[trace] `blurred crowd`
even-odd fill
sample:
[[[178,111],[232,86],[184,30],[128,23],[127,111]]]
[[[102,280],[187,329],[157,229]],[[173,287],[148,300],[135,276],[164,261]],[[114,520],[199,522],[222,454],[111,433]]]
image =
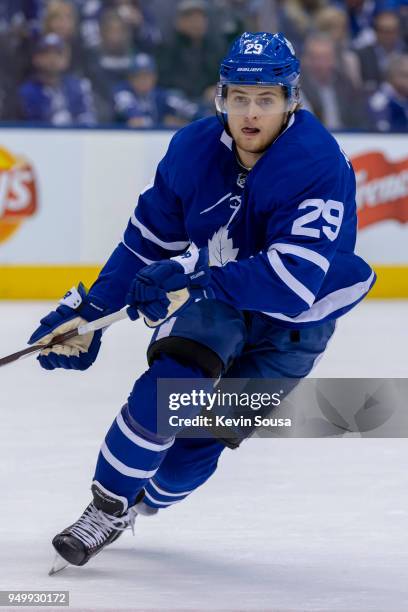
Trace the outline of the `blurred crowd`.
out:
[[[134,127],[182,126],[193,120],[215,113],[213,103],[220,62],[232,40],[244,31],[281,31],[291,40],[302,63],[302,105],[318,116],[329,129],[392,131],[408,132],[408,0],[0,0],[0,121],[40,123],[56,126],[85,126],[119,124]]]

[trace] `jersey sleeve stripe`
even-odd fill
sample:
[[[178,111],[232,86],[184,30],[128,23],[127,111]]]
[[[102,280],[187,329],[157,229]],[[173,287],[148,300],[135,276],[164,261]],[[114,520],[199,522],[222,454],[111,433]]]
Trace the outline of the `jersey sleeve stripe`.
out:
[[[281,313],[263,312],[267,315],[280,320],[297,323],[305,323],[322,320],[336,311],[346,308],[358,301],[369,291],[374,281],[375,275],[373,270],[368,279],[350,286],[342,288],[327,295],[313,304],[311,308],[294,317],[290,317]]]
[[[144,194],[152,188],[153,188],[154,184],[154,177],[153,177],[148,184],[144,187],[140,193],[140,195],[142,195]]]
[[[313,293],[304,285],[294,277],[284,265],[276,250],[270,250],[267,254],[270,265],[281,280],[295,293],[303,300],[306,302],[309,307],[313,304],[315,297]]]
[[[274,249],[278,252],[282,254],[292,254],[300,258],[310,261],[318,266],[326,273],[328,272],[330,265],[329,260],[312,250],[298,245],[289,244],[285,243],[273,243],[269,249],[270,250]]]
[[[189,246],[189,242],[185,241],[173,242],[166,242],[157,237],[136,218],[135,214],[132,214],[131,221],[132,225],[136,227],[140,232],[144,238],[165,249],[175,251],[180,251],[185,249]]]
[[[133,254],[137,257],[144,263],[147,265],[149,265],[153,263],[155,263],[155,261],[144,257],[135,251],[126,243],[124,239],[123,238],[122,243],[132,254]]]

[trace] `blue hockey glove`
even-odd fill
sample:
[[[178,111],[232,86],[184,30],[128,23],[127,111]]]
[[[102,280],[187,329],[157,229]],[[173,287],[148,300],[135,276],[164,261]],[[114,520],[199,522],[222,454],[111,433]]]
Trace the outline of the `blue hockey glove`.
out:
[[[40,321],[40,325],[29,339],[28,344],[48,344],[56,336],[76,328],[83,324],[97,319],[109,313],[104,306],[88,299],[84,286],[80,283],[78,288],[72,288],[59,303],[59,306]],[[95,360],[100,348],[102,332],[98,331],[84,335],[72,338],[62,345],[56,345],[41,352],[37,358],[43,368],[49,370],[57,368],[85,370],[91,366]]]
[[[191,245],[189,249],[182,255],[146,266],[138,273],[132,284],[126,300],[129,307],[127,311],[130,318],[136,320],[140,312],[145,315],[147,324],[153,326],[162,322],[192,302],[200,299],[214,297],[213,293],[209,286],[211,275],[207,248],[197,249],[196,245]]]

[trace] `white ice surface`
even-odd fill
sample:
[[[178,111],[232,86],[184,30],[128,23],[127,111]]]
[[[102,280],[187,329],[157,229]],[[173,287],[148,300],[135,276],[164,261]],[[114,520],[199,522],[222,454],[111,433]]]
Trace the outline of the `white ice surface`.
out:
[[[122,405],[135,379],[145,368],[144,352],[150,332],[141,323],[118,322],[105,336],[103,350],[96,364],[85,374],[62,371],[49,373],[40,369],[34,358],[0,369],[0,590],[38,589],[69,590],[73,610],[225,610],[407,612],[408,606],[408,447],[406,439],[274,439],[249,441],[237,451],[225,451],[216,475],[190,498],[153,518],[137,518],[135,538],[127,534],[83,568],[70,568],[51,578],[46,575],[52,560],[51,537],[79,516],[89,499],[89,486],[99,445],[109,424]],[[315,376],[408,377],[408,302],[367,302],[344,318]],[[22,348],[40,316],[49,311],[51,304],[0,303],[0,356]]]

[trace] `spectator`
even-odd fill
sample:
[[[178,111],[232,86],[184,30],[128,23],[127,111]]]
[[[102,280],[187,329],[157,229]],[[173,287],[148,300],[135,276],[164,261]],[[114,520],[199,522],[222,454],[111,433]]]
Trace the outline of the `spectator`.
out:
[[[0,0],[0,36],[7,38],[7,47],[12,53],[12,61],[10,65],[5,66],[6,72],[12,69],[14,74],[12,79],[19,82],[29,74],[31,52],[32,48],[31,39],[33,35],[38,35],[42,10],[43,0]],[[10,58],[1,56],[1,63],[6,63]]]
[[[302,49],[304,40],[307,35],[315,29],[315,18],[318,11],[327,6],[329,0],[286,0],[278,3],[278,13],[277,13],[279,28],[292,43],[297,51]]]
[[[20,25],[23,18],[21,0],[0,0],[0,34],[4,34],[9,32],[13,30]]]
[[[408,1],[404,0],[400,5],[399,10],[399,16],[401,28],[402,37],[404,41],[405,47],[408,48]]]
[[[23,118],[29,121],[49,123],[55,126],[76,125],[93,125],[96,121],[93,105],[91,90],[89,82],[66,73],[70,59],[68,46],[57,34],[48,34],[39,39],[34,49],[32,59],[35,72],[32,78],[22,84],[19,91],[21,110]]]
[[[176,92],[157,87],[157,71],[155,61],[151,56],[144,54],[137,54],[134,59],[130,68],[127,80],[116,88],[114,99],[117,120],[121,123],[125,123],[130,127],[155,127],[159,125],[178,127],[185,125],[194,118],[197,112],[197,105],[193,104]]]
[[[71,58],[69,70],[74,72],[83,73],[84,57],[84,52],[81,39],[79,35],[78,22],[78,15],[75,5],[69,0],[49,0],[44,17],[44,34],[55,33],[67,43],[71,50]]]
[[[304,105],[308,108],[331,130],[340,129],[359,129],[365,126],[362,97],[359,91],[354,88],[350,80],[336,69],[336,52],[334,42],[324,34],[313,34],[306,39],[302,59],[303,77],[301,82]]]
[[[154,51],[155,47],[161,42],[161,33],[155,22],[152,14],[144,8],[139,0],[111,0],[112,5],[130,29],[133,47],[139,51],[150,52]]]
[[[79,18],[80,26],[79,24],[80,33],[83,44],[86,49],[94,49],[99,46],[101,41],[100,30],[100,17],[103,7],[102,0],[77,0],[77,9],[79,13]]]
[[[159,55],[159,82],[164,87],[173,88],[182,91],[187,98],[196,101],[206,94],[207,88],[213,88],[218,79],[218,63],[226,50],[218,38],[210,34],[209,27],[207,4],[202,0],[181,0],[178,5],[174,36],[170,42],[162,45]]]
[[[399,19],[397,13],[390,11],[385,11],[377,14],[374,23],[376,38],[375,42],[358,50],[358,54],[361,67],[361,73],[366,91],[371,93],[378,88],[383,80],[391,56],[395,53],[400,53],[404,51],[404,44],[401,35]]]
[[[114,88],[121,82],[126,80],[132,57],[131,33],[128,26],[115,10],[109,9],[101,14],[100,24],[101,42],[99,47],[88,51],[86,73],[93,85],[98,116],[101,123],[113,122],[114,110],[112,102]]]
[[[13,70],[14,66],[13,59],[13,48],[10,46],[8,37],[4,35],[0,35],[0,56],[2,60],[0,63],[0,121],[5,121],[15,119],[17,118],[16,87],[16,75]]]
[[[44,33],[54,33],[61,37],[65,41],[69,43],[75,38],[77,31],[77,16],[75,6],[70,0],[50,0],[47,5],[44,17]]]
[[[179,0],[149,0],[149,7],[161,33],[162,39],[167,40],[170,38],[173,32],[174,20],[174,16],[176,12],[177,5]]]
[[[42,29],[43,20],[48,0],[19,0],[15,3],[21,5],[22,16],[25,23],[26,29],[30,34],[38,36]]]
[[[345,9],[348,16],[348,26],[353,43],[353,47],[357,49],[363,46],[370,44],[374,41],[375,37],[372,26],[374,16],[376,8],[376,2],[373,0],[338,0],[337,3],[341,8]]]
[[[282,2],[279,0],[251,0],[249,6],[251,12],[250,27],[250,31],[261,31],[276,32],[282,30],[282,23],[281,16],[282,10],[281,6]],[[285,35],[290,39],[290,33],[285,31]],[[291,39],[292,44],[296,45],[296,40],[294,43]]]
[[[321,9],[316,15],[316,26],[317,30],[326,34],[331,38],[336,47],[336,51],[337,67],[338,71],[346,75],[356,88],[360,88],[362,84],[360,66],[356,52],[350,49],[347,15],[345,11],[333,6]]]
[[[208,0],[202,3],[206,10],[208,18],[210,31],[215,35],[221,37],[227,46],[245,30],[255,30],[255,23],[253,5],[254,0]],[[149,8],[159,28],[162,38],[168,41],[172,36],[174,32],[174,17],[180,0],[149,0]]]
[[[369,107],[374,128],[380,132],[393,131],[408,132],[408,54],[394,55],[390,60],[387,72],[387,79],[371,97],[369,100]]]
[[[47,0],[0,0],[0,33],[6,33],[12,36],[16,36],[19,38],[34,35],[38,36],[41,30],[43,17]]]
[[[157,26],[155,14],[150,9],[150,0],[148,8],[142,0],[76,0],[80,16],[80,26],[81,36],[85,47],[89,49],[93,49],[99,46],[101,42],[100,23],[102,13],[106,10],[112,10],[126,23],[129,28],[132,41],[134,48],[140,51],[151,51],[158,45],[162,38],[160,28]],[[175,0],[166,0],[167,2],[171,1],[175,2]]]
[[[209,14],[209,19],[210,27],[215,33],[221,37],[228,47],[231,43],[246,30],[252,30],[255,26],[254,13],[252,3],[247,0],[213,0],[211,4],[211,10]]]

